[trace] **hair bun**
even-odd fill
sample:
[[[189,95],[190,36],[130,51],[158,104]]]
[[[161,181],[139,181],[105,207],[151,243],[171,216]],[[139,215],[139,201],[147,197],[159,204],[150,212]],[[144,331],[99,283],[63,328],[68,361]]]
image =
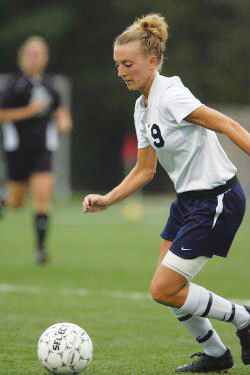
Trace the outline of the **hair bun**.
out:
[[[165,43],[167,41],[168,35],[168,26],[165,20],[165,18],[160,15],[156,14],[150,14],[138,19],[136,21],[138,29],[151,34],[158,38],[161,42]]]
[[[138,41],[140,44],[143,53],[146,57],[149,54],[154,54],[157,58],[157,66],[159,71],[162,66],[164,58],[164,53],[168,36],[168,25],[164,17],[159,14],[153,13],[136,19],[133,24],[129,26],[126,30],[117,37],[114,42],[114,48],[118,45],[123,45],[131,42]]]

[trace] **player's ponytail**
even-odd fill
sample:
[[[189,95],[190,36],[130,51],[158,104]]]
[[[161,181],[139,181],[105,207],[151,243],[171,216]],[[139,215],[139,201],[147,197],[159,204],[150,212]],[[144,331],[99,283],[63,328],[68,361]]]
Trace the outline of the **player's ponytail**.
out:
[[[126,44],[135,41],[139,41],[143,52],[145,56],[153,54],[157,57],[158,61],[158,69],[160,69],[163,63],[164,57],[164,53],[168,36],[168,25],[164,17],[158,14],[149,14],[135,20],[135,22],[131,25],[121,34],[115,39],[114,46]]]

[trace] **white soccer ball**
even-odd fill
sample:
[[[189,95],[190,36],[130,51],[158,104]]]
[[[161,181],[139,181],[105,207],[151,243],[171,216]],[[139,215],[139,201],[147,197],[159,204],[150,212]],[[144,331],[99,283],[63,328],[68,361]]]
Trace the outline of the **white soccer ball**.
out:
[[[37,352],[39,360],[46,369],[53,374],[58,374],[71,375],[78,374],[88,367],[93,355],[93,347],[92,342],[86,331],[75,324],[69,323],[58,323],[51,326],[44,331],[40,337],[38,343],[38,350]]]

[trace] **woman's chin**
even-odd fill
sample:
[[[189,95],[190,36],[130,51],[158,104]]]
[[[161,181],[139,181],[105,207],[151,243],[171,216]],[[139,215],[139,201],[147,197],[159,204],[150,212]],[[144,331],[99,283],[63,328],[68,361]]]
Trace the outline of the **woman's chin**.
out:
[[[135,85],[135,84],[130,83],[132,84],[127,84],[127,87],[129,91],[136,91],[140,89],[136,86]]]

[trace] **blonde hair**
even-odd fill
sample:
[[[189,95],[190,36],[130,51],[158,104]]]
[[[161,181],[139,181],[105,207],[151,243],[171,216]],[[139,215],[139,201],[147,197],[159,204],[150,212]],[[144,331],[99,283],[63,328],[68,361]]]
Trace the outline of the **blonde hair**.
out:
[[[158,63],[158,70],[160,70],[163,63],[166,44],[168,37],[168,25],[164,17],[159,14],[149,14],[136,19],[133,24],[129,26],[126,30],[116,37],[114,43],[114,47],[117,45],[122,45],[126,44],[130,42],[138,41],[140,44],[144,55],[147,56],[153,54],[157,57]]]
[[[33,35],[29,37],[28,37],[19,48],[17,52],[18,63],[20,64],[21,58],[25,49],[28,45],[29,44],[33,42],[37,42],[41,44],[44,48],[47,55],[47,58],[49,58],[49,53],[48,44],[46,40],[42,37],[38,35]]]

